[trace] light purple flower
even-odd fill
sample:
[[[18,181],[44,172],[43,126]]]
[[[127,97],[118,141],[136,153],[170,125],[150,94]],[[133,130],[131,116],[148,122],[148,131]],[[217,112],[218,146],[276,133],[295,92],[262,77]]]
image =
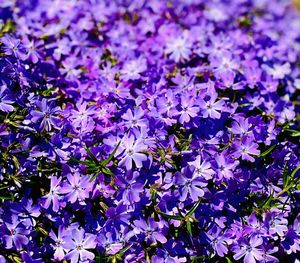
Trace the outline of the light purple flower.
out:
[[[198,176],[202,176],[207,180],[211,179],[213,174],[216,173],[211,168],[211,164],[207,161],[202,159],[200,155],[198,155],[194,161],[190,162],[187,163],[195,168],[194,173]]]
[[[191,54],[192,43],[191,43],[188,35],[188,31],[184,31],[182,35],[177,36],[173,36],[167,40],[165,52],[170,55],[170,59],[174,60],[176,62],[184,61],[185,60],[189,59],[189,58]]]
[[[58,195],[62,192],[60,192],[61,188],[60,184],[61,182],[61,178],[58,178],[54,176],[51,177],[50,186],[50,190],[48,194],[44,196],[45,201],[44,202],[42,205],[43,207],[47,209],[50,205],[52,202],[52,208],[54,212],[58,211],[60,207],[59,202],[59,200],[62,198]]]
[[[95,256],[92,252],[88,251],[88,249],[94,249],[96,246],[96,236],[92,234],[88,233],[87,233],[82,229],[73,229],[70,236],[65,239],[65,243],[61,245],[63,246],[63,248],[70,250],[65,256],[65,259],[70,260],[71,263],[77,263],[79,259],[81,261],[93,260]]]
[[[89,176],[80,176],[78,172],[74,174],[68,174],[67,177],[67,182],[64,182],[62,187],[61,187],[60,191],[62,194],[66,194],[65,197],[69,202],[73,203],[77,201],[77,200],[82,203],[84,203],[84,201],[89,195],[89,191],[91,190],[92,184],[89,180]]]
[[[127,135],[123,138],[121,146],[124,150],[122,156],[122,158],[119,163],[120,166],[125,166],[127,170],[131,170],[132,168],[133,163],[135,164],[137,168],[141,168],[143,165],[143,161],[147,161],[147,156],[140,152],[146,151],[148,147],[146,146],[141,138],[138,138],[136,141],[134,135]]]
[[[244,240],[235,248],[235,253],[233,257],[236,260],[238,260],[244,257],[243,263],[254,263],[259,262],[264,259],[263,258],[262,253],[263,255],[263,249],[259,248],[262,244],[263,243],[263,239],[256,236],[251,236],[249,242]]]
[[[192,118],[196,117],[200,109],[199,108],[199,107],[194,105],[194,99],[191,97],[184,95],[181,97],[180,108],[181,106],[181,111],[178,112],[179,116],[180,114],[179,121],[182,124],[189,122],[191,119]]]
[[[14,106],[10,105],[14,103],[15,102],[10,99],[9,99],[7,94],[6,93],[7,88],[6,85],[2,85],[0,88],[0,111],[9,112],[15,111],[14,110]]]
[[[213,119],[220,119],[221,117],[221,113],[224,107],[224,101],[222,100],[218,100],[217,102],[218,94],[215,92],[211,92],[210,99],[211,100],[200,103],[200,106],[202,110],[203,117],[205,118],[209,117]]]
[[[58,228],[57,236],[55,233],[51,228],[51,230],[49,234],[49,236],[54,242],[53,247],[55,251],[54,254],[54,259],[59,261],[63,259],[64,258],[66,253],[68,250],[69,249],[65,249],[64,246],[66,242],[66,238],[69,238],[70,233],[69,232],[64,226],[60,225]]]
[[[204,192],[203,188],[207,185],[207,182],[202,178],[198,176],[197,175],[191,167],[185,167],[181,172],[177,172],[174,177],[174,182],[179,189],[180,196],[179,200],[181,201],[185,201],[186,200],[188,196],[194,201],[198,201],[199,197],[203,197],[205,192]]]
[[[137,59],[126,62],[122,70],[121,71],[121,76],[122,80],[126,81],[131,80],[136,80],[140,78],[142,73],[147,70],[147,64],[145,59],[141,57],[140,57]]]
[[[134,232],[137,234],[141,234],[141,233],[145,235],[145,240],[151,244],[154,243],[158,242],[157,241],[161,243],[166,243],[167,241],[166,237],[162,234],[162,224],[155,222],[153,218],[149,218],[147,223],[144,219],[136,220],[134,222],[134,227],[135,225]]]
[[[30,229],[26,228],[16,215],[12,215],[11,219],[12,220],[8,222],[4,222],[5,225],[7,229],[6,228],[6,232],[3,236],[4,241],[5,239],[5,245],[7,249],[11,249],[14,245],[18,250],[22,249],[23,245],[24,245],[28,244],[29,240],[28,236],[30,233]]]
[[[260,152],[258,149],[258,144],[257,144],[252,140],[254,139],[249,137],[245,138],[245,136],[242,140],[235,143],[236,152],[234,154],[235,157],[241,157],[243,161],[244,160],[247,160],[251,162],[254,162],[255,160],[253,156],[252,158],[252,155],[256,156],[260,154]]]

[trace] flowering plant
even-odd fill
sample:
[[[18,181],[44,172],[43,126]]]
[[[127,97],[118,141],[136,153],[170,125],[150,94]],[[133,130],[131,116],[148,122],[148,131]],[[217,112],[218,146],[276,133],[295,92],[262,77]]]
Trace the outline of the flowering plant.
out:
[[[131,0],[52,0],[22,1],[0,0],[0,262],[151,262],[155,263],[204,262],[246,262],[299,262],[300,248],[300,121],[300,19],[299,6],[291,0],[216,0],[212,1],[196,0]]]

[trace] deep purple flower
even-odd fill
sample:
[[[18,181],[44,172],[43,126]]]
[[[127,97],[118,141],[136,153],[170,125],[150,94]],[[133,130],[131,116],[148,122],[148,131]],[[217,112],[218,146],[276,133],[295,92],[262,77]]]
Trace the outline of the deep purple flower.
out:
[[[107,228],[111,228],[115,227],[118,229],[119,229],[121,225],[128,225],[129,222],[128,221],[130,217],[130,215],[126,206],[122,204],[118,204],[117,207],[114,207],[108,208],[105,214],[107,217],[106,226]]]

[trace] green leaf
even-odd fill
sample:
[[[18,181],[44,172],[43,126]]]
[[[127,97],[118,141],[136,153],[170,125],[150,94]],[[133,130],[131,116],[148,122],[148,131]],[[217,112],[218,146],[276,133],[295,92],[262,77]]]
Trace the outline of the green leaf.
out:
[[[294,137],[299,137],[300,135],[300,131],[291,129],[285,129],[290,132],[291,132],[291,136]]]
[[[297,173],[300,168],[300,166],[299,166],[295,168],[291,174],[291,178],[294,178],[295,174]]]
[[[192,235],[192,226],[190,221],[186,221],[186,227],[188,232],[191,237]]]
[[[101,170],[104,174],[108,175],[113,176],[113,174],[110,170],[109,168],[103,167],[102,166]]]
[[[98,164],[100,162],[98,160],[86,145],[84,148],[88,154],[91,159],[92,160],[96,163]]]
[[[12,197],[0,196],[0,200],[12,200]]]
[[[270,196],[268,196],[266,200],[259,206],[262,208],[270,208],[270,205],[273,200],[274,200],[274,193],[272,192]]]
[[[226,256],[227,263],[232,263],[232,261],[227,257]]]
[[[283,173],[283,184],[284,188],[287,186],[289,177],[288,174],[287,162],[286,161],[284,166]]]
[[[11,19],[7,20],[7,21],[0,30],[0,36],[1,36],[5,33],[13,32],[15,29],[15,25]]]
[[[186,215],[188,216],[192,216],[192,215],[198,207],[200,204],[202,199],[200,198],[194,205],[191,209]]]
[[[95,167],[95,166],[94,162],[89,161],[91,160],[86,160],[84,161],[71,157],[69,160],[73,162],[75,162],[91,167]]]
[[[101,161],[101,165],[104,166],[105,166],[111,161],[115,154],[121,143],[121,141],[119,141],[116,147],[106,160]]]
[[[265,151],[259,155],[259,157],[263,157],[267,155],[275,149],[277,145],[275,145],[277,144],[273,145],[270,147]]]
[[[180,216],[166,214],[162,212],[158,211],[159,214],[164,217],[168,219],[181,220],[179,221],[184,220],[184,217]]]
[[[120,251],[117,253],[122,255],[131,248],[133,244],[131,244],[126,247],[120,250]]]

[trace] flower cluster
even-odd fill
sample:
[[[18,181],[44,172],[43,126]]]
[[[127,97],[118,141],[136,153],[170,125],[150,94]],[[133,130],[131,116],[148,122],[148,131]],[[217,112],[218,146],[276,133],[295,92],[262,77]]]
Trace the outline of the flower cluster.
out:
[[[300,117],[300,16],[297,3],[291,0],[174,0],[170,1],[154,0],[33,0],[20,1],[0,0],[0,262],[133,262],[174,263],[195,262],[299,262],[300,258]]]

